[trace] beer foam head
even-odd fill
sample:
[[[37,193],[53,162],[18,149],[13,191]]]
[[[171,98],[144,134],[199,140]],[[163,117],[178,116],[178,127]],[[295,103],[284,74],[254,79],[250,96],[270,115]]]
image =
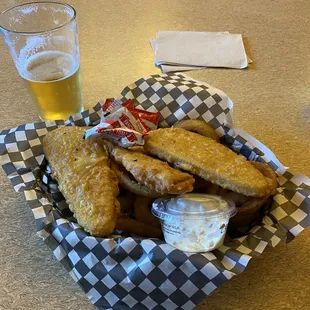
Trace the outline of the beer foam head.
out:
[[[28,80],[39,81],[50,81],[62,79],[73,74],[77,68],[74,58],[70,55],[66,53],[57,51],[45,51],[32,55],[26,62],[22,74],[23,77]]]

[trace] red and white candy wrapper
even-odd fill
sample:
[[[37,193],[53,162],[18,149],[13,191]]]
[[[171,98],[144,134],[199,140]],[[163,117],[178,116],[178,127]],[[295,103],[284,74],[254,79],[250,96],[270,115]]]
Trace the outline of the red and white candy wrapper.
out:
[[[103,111],[100,124],[86,131],[84,135],[84,139],[95,138],[102,138],[115,142],[123,147],[127,147],[144,144],[143,136],[147,134],[150,130],[154,130],[157,128],[160,117],[158,113],[153,113],[138,109],[135,108],[131,100],[128,100],[124,102],[117,100],[107,99],[103,106]]]
[[[160,117],[159,113],[154,113],[139,109],[134,109],[134,113],[138,113],[137,114],[142,121],[144,125],[144,126],[148,128],[148,131],[157,129]]]
[[[113,98],[111,99],[106,99],[106,100],[102,107],[103,113],[102,112],[102,117],[101,119],[111,112],[112,112],[117,109],[121,106],[123,106],[123,102],[122,101],[118,99],[113,99]]]
[[[132,146],[139,145],[143,145],[144,143],[143,136],[145,136],[141,133],[127,128],[110,128],[104,127],[100,124],[94,127],[93,127],[85,132],[84,137],[85,140],[92,138],[99,138],[106,139],[118,144],[119,145],[126,148]]]
[[[159,113],[155,113],[135,108],[135,107],[131,99],[128,100],[124,102],[118,99],[107,99],[103,106],[103,111],[101,120],[103,123],[110,113],[112,113],[121,107],[124,107],[128,109],[131,113],[140,118],[140,119],[146,128],[147,126],[148,131],[157,129],[160,117]]]

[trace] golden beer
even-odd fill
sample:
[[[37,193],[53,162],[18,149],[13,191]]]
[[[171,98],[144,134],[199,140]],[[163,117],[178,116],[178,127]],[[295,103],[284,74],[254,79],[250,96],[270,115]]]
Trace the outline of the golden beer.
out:
[[[30,57],[25,64],[24,70],[22,70],[22,78],[24,79],[36,105],[39,115],[42,120],[55,120],[66,119],[73,114],[81,112],[83,108],[81,94],[81,87],[79,70],[79,66],[71,55],[57,51],[44,51],[36,54]]]

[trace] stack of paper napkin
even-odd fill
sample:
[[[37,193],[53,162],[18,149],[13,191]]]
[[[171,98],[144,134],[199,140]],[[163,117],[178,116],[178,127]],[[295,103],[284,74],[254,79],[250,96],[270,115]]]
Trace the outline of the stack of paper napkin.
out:
[[[245,51],[241,34],[234,34],[227,32],[201,32],[179,31],[161,31],[157,33],[156,38],[149,41],[154,52],[155,58],[155,65],[159,66],[163,72],[180,71],[200,69],[208,67],[220,67],[240,69],[247,68],[249,61]]]

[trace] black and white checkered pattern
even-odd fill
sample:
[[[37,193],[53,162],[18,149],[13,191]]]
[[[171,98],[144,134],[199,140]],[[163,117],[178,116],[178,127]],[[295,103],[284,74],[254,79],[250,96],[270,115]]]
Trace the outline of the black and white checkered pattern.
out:
[[[44,157],[41,142],[47,132],[64,125],[94,125],[99,122],[101,114],[101,105],[97,104],[94,108],[72,117],[67,121],[45,122],[23,125],[13,129],[3,131],[0,135],[0,163],[17,191],[23,192],[35,216],[38,234],[52,250],[55,256],[81,286],[93,304],[100,309],[192,309],[215,289],[244,270],[251,258],[260,255],[268,245],[275,246],[281,241],[289,242],[310,224],[310,179],[285,169],[270,150],[241,130],[231,127],[232,119],[231,113],[232,103],[224,93],[204,83],[193,80],[183,74],[169,74],[146,77],[125,88],[121,94],[126,98],[132,98],[137,106],[152,111],[158,111],[161,115],[161,126],[173,125],[176,121],[187,118],[198,118],[207,120],[221,136],[221,141],[236,152],[250,160],[266,162],[278,173],[279,188],[260,225],[255,225],[243,236],[236,238],[228,236],[223,246],[210,253],[195,254],[182,252],[159,240],[125,237],[114,240],[109,238],[96,238],[88,235],[75,221],[56,183],[50,176],[50,169]]]
[[[183,74],[155,75],[143,78],[125,88],[121,93],[125,99],[134,99],[136,106],[151,112],[159,112],[161,116],[160,123],[160,127],[170,127],[178,121],[185,119],[199,119],[210,123],[221,136],[223,133],[223,127],[227,122],[231,123],[231,116],[232,102],[223,92],[204,83],[190,79]]]

